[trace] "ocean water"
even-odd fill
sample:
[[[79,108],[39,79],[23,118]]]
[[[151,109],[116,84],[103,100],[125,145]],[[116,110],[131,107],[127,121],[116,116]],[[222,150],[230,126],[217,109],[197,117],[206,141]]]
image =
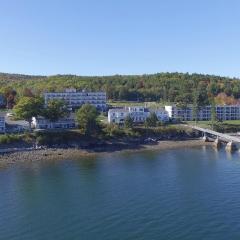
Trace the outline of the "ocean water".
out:
[[[0,240],[78,240],[93,239],[114,240],[137,239],[141,240],[160,239],[176,240],[229,239],[240,239],[240,153],[228,154],[223,150],[217,151],[208,147],[200,147],[198,148],[185,148],[172,150],[135,153],[116,153],[101,155],[97,157],[81,159],[73,161],[69,159],[65,161],[15,165],[9,168],[0,170]]]

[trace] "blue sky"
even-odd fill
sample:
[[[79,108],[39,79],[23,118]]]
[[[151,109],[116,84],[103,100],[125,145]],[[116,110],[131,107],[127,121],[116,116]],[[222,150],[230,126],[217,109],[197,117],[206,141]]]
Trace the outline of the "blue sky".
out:
[[[102,75],[121,74],[139,74],[170,71],[206,73],[240,77],[240,0],[234,0],[90,0],[43,0],[39,1],[27,0],[0,0],[0,72],[53,75],[54,74]]]

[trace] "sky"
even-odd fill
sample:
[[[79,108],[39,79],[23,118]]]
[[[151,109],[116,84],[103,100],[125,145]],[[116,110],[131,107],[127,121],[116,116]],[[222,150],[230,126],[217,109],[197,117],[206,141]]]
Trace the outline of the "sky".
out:
[[[234,77],[240,77],[240,0],[234,0],[43,0],[39,1],[29,0],[0,0],[0,72],[18,73],[40,75],[68,74],[85,75],[141,74],[164,72],[182,72],[211,74]]]

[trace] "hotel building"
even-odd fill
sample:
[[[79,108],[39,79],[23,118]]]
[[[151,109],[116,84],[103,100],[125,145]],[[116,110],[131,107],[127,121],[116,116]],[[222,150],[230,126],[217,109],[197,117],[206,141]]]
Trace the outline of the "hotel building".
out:
[[[135,106],[137,107],[128,107],[122,108],[110,109],[108,112],[108,122],[111,123],[123,124],[125,120],[126,117],[129,116],[133,119],[133,122],[138,123],[142,123],[150,116],[151,112],[154,112],[157,116],[159,120],[160,121],[167,122],[169,119],[168,112],[163,109],[159,109],[155,110],[149,109],[145,107],[139,106]]]
[[[50,92],[44,93],[45,106],[46,105],[47,105],[49,101],[55,99],[64,100],[70,109],[76,109],[80,107],[84,104],[90,104],[94,106],[99,110],[103,111],[106,110],[107,106],[106,101],[107,101],[106,92],[99,92],[79,91],[79,92],[75,89],[66,89],[65,92]]]
[[[0,113],[0,133],[5,133],[6,132],[6,128],[5,115],[4,113]]]
[[[217,105],[215,108],[216,114],[216,118],[219,120],[239,120],[240,118],[240,105]],[[165,110],[167,111],[170,118],[177,120],[175,119],[186,121],[190,121],[194,120],[194,114],[193,107],[189,106],[185,108],[180,108],[174,105],[172,106],[165,106]],[[211,106],[204,106],[206,107],[202,107],[198,110],[197,117],[198,115],[198,120],[210,120],[211,118],[211,113],[212,111]]]
[[[59,120],[55,122],[51,122],[51,121],[42,117],[33,117],[32,120],[32,124],[33,128],[38,129],[68,129],[75,128],[76,126],[75,120],[73,116],[70,116],[65,118],[59,119]]]

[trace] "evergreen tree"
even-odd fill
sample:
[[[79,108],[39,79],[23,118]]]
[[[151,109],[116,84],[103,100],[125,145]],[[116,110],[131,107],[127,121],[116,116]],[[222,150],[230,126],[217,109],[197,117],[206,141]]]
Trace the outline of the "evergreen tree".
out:
[[[158,122],[158,120],[157,116],[154,112],[149,114],[151,115],[146,119],[145,124],[146,127],[156,127]]]
[[[212,99],[211,104],[211,120],[212,130],[214,130],[214,126],[216,122],[216,107],[214,99]]]
[[[124,124],[125,128],[131,128],[129,129],[133,128],[133,124],[134,124],[133,120],[130,116],[129,114],[125,119],[125,120]]]

